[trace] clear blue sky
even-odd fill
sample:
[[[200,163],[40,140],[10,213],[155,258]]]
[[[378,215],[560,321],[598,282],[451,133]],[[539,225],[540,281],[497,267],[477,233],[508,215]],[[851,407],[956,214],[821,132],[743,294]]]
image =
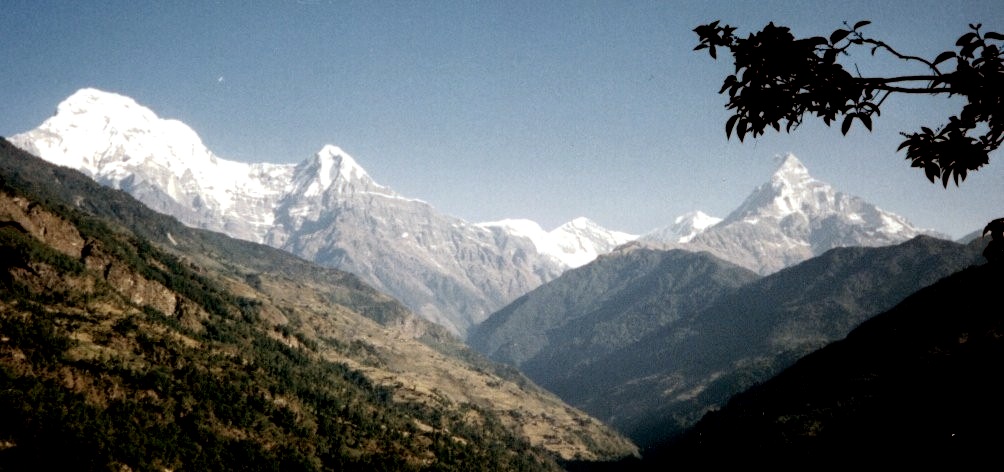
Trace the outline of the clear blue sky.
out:
[[[811,122],[789,135],[780,133],[741,143],[724,137],[725,99],[716,91],[733,66],[727,57],[714,62],[703,52],[694,52],[694,26],[719,19],[749,33],[770,21],[792,27],[797,35],[827,35],[845,21],[872,20],[867,31],[908,52],[931,56],[950,48],[971,22],[984,23],[984,30],[1004,31],[1004,1],[733,1],[729,2],[681,1],[289,1],[249,2],[223,1],[5,1],[1,15],[0,136],[33,129],[52,113],[57,103],[82,86],[126,94],[164,117],[186,121],[219,157],[241,161],[299,162],[329,143],[343,147],[378,181],[409,197],[425,199],[441,211],[473,222],[510,218],[531,218],[549,229],[578,216],[587,216],[610,228],[639,233],[669,224],[676,215],[697,209],[722,217],[771,175],[774,155],[794,152],[814,176],[928,227],[956,236],[981,228],[991,218],[1004,216],[1004,163],[999,151],[988,166],[955,189],[931,184],[896,151],[901,132],[941,125],[954,110],[947,99],[902,99],[889,101],[871,134],[856,128],[845,138],[838,129]],[[870,64],[864,54],[860,59],[865,74],[884,66]]]

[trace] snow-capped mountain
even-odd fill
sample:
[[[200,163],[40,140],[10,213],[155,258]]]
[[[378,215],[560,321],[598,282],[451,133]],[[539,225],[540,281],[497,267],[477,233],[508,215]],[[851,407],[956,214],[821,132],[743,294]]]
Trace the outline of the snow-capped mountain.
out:
[[[815,256],[835,247],[892,245],[911,239],[921,234],[934,234],[915,227],[904,218],[881,209],[857,197],[840,192],[829,185],[810,176],[805,166],[792,154],[788,154],[767,183],[760,186],[736,209],[721,221],[696,234],[688,241],[669,246],[693,250],[706,250],[724,259],[765,275]]]
[[[180,121],[162,119],[130,98],[93,89],[82,89],[59,104],[56,113],[36,129],[9,138],[14,144],[50,162],[79,170],[102,184],[127,191],[155,210],[172,215],[189,225],[221,231],[238,238],[260,242],[273,223],[274,216],[271,209],[282,195],[293,174],[293,166],[266,164],[247,164],[220,159],[205,147],[196,133]]]
[[[394,296],[422,316],[461,334],[502,306],[572,266],[584,264],[603,251],[632,236],[607,231],[583,219],[553,231],[552,242],[539,247],[533,237],[507,227],[474,224],[438,213],[428,203],[404,197],[375,182],[353,158],[336,146],[327,146],[300,164],[248,164],[221,159],[205,147],[196,133],[180,121],[163,119],[131,98],[94,89],[82,89],[58,105],[56,114],[35,129],[9,138],[14,144],[51,162],[80,170],[102,184],[125,190],[153,209],[174,216],[186,224],[281,248],[319,263],[356,273],[371,285]]]
[[[394,296],[422,316],[461,334],[496,310],[571,267],[579,267],[629,241],[708,252],[761,273],[769,273],[839,246],[874,246],[898,243],[922,233],[903,219],[813,179],[794,155],[788,155],[773,176],[723,221],[696,211],[681,216],[671,225],[641,237],[605,229],[585,218],[578,218],[549,232],[527,219],[474,224],[439,213],[425,202],[405,197],[375,182],[353,158],[336,146],[328,146],[299,164],[248,164],[221,159],[205,147],[196,133],[180,121],[163,119],[131,98],[94,89],[82,89],[58,105],[56,114],[35,129],[9,138],[14,144],[53,163],[77,169],[102,183],[128,192],[155,210],[174,216],[186,224],[285,249],[310,260],[358,274],[371,285]]]
[[[580,267],[621,245],[637,239],[637,235],[609,230],[584,217],[579,217],[549,232],[544,230],[534,221],[522,219],[512,219],[493,222],[482,223],[478,225],[487,228],[500,228],[514,235],[526,237],[533,242],[538,252],[551,257],[558,261],[564,266],[571,268]]]
[[[677,217],[671,225],[652,231],[641,236],[639,240],[658,243],[686,243],[693,239],[696,235],[722,221],[722,218],[710,216],[701,211],[697,210],[683,214]]]

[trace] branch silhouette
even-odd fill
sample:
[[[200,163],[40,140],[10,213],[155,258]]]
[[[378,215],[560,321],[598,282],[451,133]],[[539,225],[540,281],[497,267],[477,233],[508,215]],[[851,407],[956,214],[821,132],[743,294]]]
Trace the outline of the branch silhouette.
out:
[[[724,128],[729,139],[734,131],[741,142],[747,134],[755,137],[764,134],[768,127],[780,132],[782,124],[788,133],[799,126],[807,115],[822,119],[826,125],[839,121],[844,136],[856,120],[870,132],[873,118],[880,115],[881,106],[891,94],[916,94],[960,96],[966,99],[958,113],[948,117],[947,123],[934,127],[921,126],[920,131],[900,134],[905,138],[897,150],[904,150],[912,166],[920,168],[931,183],[940,181],[946,188],[951,180],[958,186],[972,172],[989,163],[989,155],[1004,143],[1004,58],[1001,53],[1004,35],[994,32],[981,32],[981,24],[975,24],[955,42],[956,50],[946,51],[931,59],[903,53],[882,41],[866,36],[861,30],[871,23],[863,20],[836,30],[826,37],[795,38],[789,28],[770,23],[760,31],[739,38],[734,27],[716,21],[693,29],[700,39],[694,50],[706,50],[716,60],[718,49],[726,49],[734,57],[735,73],[725,77],[719,93],[729,95],[726,108],[733,111]],[[859,48],[869,49],[872,55],[883,53],[900,60],[918,64],[929,73],[886,77],[865,77],[849,72],[837,59]]]

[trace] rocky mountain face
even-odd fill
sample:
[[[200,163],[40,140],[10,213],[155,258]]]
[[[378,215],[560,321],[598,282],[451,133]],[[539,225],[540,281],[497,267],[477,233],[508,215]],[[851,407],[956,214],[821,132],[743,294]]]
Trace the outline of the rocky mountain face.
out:
[[[868,247],[898,244],[922,234],[939,236],[915,227],[902,217],[883,210],[857,197],[840,192],[831,186],[812,177],[804,165],[794,155],[788,154],[768,182],[755,189],[747,199],[724,219],[699,231],[664,230],[647,235],[641,239],[668,248],[680,248],[695,251],[707,251],[721,258],[766,275],[823,253],[831,248],[860,246]]]
[[[299,165],[247,164],[221,159],[206,148],[196,133],[179,121],[162,119],[130,98],[93,89],[82,89],[58,105],[56,114],[37,128],[10,138],[16,145],[53,163],[79,170],[102,184],[126,191],[157,211],[174,216],[186,224],[283,249],[318,263],[356,273],[368,283],[396,297],[421,316],[441,324],[461,335],[489,314],[575,264],[579,265],[633,236],[604,230],[583,219],[556,230],[547,241],[512,232],[507,225],[477,225],[439,213],[427,203],[400,195],[374,181],[353,158],[336,146],[327,146]]]
[[[839,248],[764,277],[703,252],[653,250],[640,244],[625,246],[532,291],[490,317],[470,335],[468,343],[494,359],[513,364],[551,392],[615,426],[643,445],[681,430],[746,387],[766,379],[801,356],[845,335],[863,320],[890,307],[913,292],[967,266],[982,262],[979,245],[963,245],[931,237],[921,236],[895,246]]]
[[[0,381],[4,394],[0,395],[0,468],[7,470],[85,468],[144,470],[163,469],[236,470],[252,466],[273,469],[559,470],[558,460],[604,460],[636,454],[636,447],[604,425],[547,393],[512,369],[485,360],[439,326],[416,317],[395,300],[371,288],[354,275],[312,264],[283,251],[184,226],[173,218],[154,212],[124,193],[100,186],[79,172],[50,165],[0,139]]]

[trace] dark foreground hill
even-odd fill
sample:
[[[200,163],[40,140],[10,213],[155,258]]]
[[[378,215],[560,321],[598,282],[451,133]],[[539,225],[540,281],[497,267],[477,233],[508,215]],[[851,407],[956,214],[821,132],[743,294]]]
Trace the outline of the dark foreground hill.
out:
[[[443,330],[412,315],[398,303],[343,272],[320,268],[277,250],[183,227],[175,219],[154,213],[124,193],[101,187],[75,171],[54,167],[0,140],[0,470],[558,470],[560,460],[603,460],[634,454],[635,446],[594,419],[570,407],[514,371],[483,359]]]
[[[952,463],[956,469],[964,464],[999,463],[1004,436],[1004,394],[1004,316],[1000,296],[1004,281],[1004,266],[983,265],[970,267],[915,293],[890,310],[863,323],[849,335],[804,358],[774,378],[731,399],[723,409],[708,414],[683,436],[646,453],[647,463],[656,468],[671,464],[781,464],[789,461],[806,466],[839,463],[873,463],[875,459],[903,465]]]

